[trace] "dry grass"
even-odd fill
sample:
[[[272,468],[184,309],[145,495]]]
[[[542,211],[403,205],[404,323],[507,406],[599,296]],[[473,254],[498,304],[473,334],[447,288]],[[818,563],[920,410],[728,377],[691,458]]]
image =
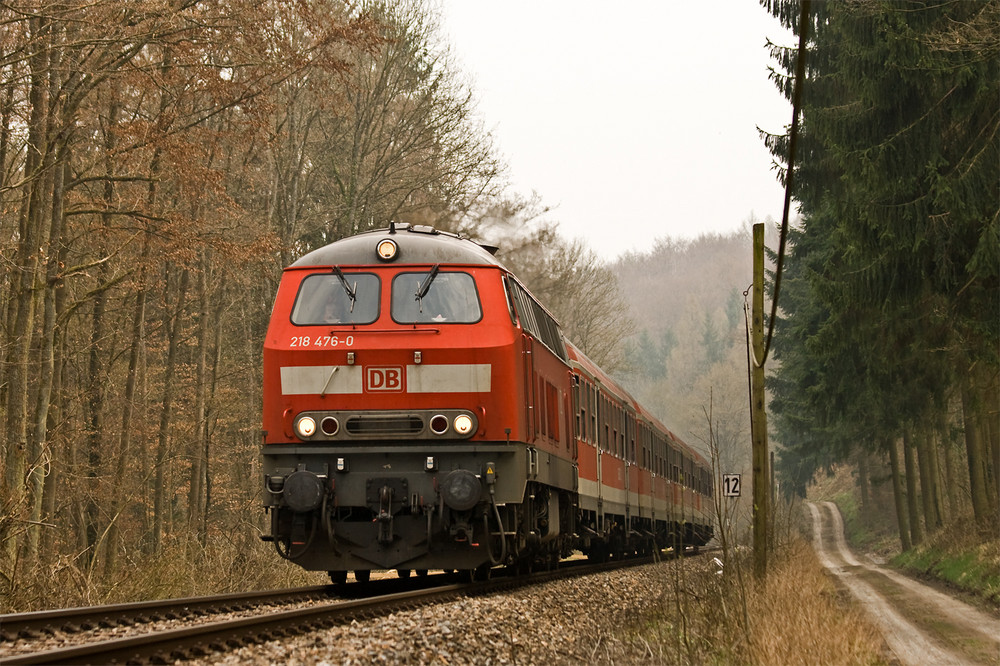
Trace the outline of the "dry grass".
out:
[[[631,627],[624,641],[622,658],[653,664],[753,664],[765,666],[795,664],[884,664],[881,638],[859,609],[853,608],[838,592],[809,545],[801,537],[793,536],[772,561],[766,585],[760,587],[752,581],[750,554],[746,549],[730,554],[728,570],[720,574],[703,559],[672,565],[659,602],[643,613],[641,622]]]
[[[750,622],[749,661],[756,664],[868,664],[881,662],[881,638],[859,609],[850,606],[838,593],[831,580],[824,572],[812,548],[801,539],[795,539],[785,547],[768,577],[766,588],[753,591],[747,596]]]
[[[257,540],[217,538],[204,547],[191,540],[168,540],[160,555],[132,553],[122,557],[114,574],[89,570],[83,557],[62,557],[54,563],[38,566],[35,571],[21,577],[24,582],[17,588],[0,593],[0,613],[17,612],[202,595],[208,594],[320,584],[328,582],[325,574],[305,571],[279,558],[270,545]]]

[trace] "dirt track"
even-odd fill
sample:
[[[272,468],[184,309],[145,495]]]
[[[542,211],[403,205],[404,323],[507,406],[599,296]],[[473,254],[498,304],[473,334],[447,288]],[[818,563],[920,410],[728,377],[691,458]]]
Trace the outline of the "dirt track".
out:
[[[813,545],[822,563],[869,612],[881,630],[893,657],[903,665],[950,664],[1000,664],[1000,621],[967,604],[902,575],[856,558],[846,544],[841,513],[831,501],[817,504],[807,503],[813,522]]]

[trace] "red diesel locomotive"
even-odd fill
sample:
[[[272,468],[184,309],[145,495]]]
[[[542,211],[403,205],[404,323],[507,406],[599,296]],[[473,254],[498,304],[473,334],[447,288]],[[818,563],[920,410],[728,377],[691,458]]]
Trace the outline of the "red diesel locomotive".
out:
[[[396,569],[401,575],[433,569],[462,570],[481,577],[500,564],[526,569],[538,563],[553,564],[577,549],[594,558],[619,557],[677,544],[702,545],[711,537],[711,472],[704,459],[680,441],[562,336],[557,322],[493,255],[494,249],[431,227],[397,225],[343,239],[307,254],[283,272],[264,346],[263,462],[266,508],[270,515],[270,536],[280,554],[309,570],[327,570],[334,582],[345,582],[348,570],[364,581],[372,569]]]

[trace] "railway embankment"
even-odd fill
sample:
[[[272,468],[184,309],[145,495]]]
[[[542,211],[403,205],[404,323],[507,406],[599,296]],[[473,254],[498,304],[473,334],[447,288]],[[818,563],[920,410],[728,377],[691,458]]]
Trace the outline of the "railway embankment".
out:
[[[533,664],[673,664],[677,663],[762,664],[811,663],[878,663],[882,656],[880,636],[860,613],[845,604],[805,541],[796,537],[778,552],[766,586],[755,585],[750,578],[749,553],[737,550],[720,570],[721,554],[715,553],[522,588],[509,593],[472,597],[242,648],[193,662],[199,664],[341,663],[346,664],[404,663]]]
[[[548,664],[677,663],[878,663],[882,642],[872,627],[840,597],[805,540],[795,537],[776,551],[766,586],[751,582],[749,551],[716,552],[580,577],[554,580],[509,591],[472,596],[358,619],[337,626],[291,633],[264,642],[212,651],[185,663],[210,664],[334,663],[355,664],[392,663]]]

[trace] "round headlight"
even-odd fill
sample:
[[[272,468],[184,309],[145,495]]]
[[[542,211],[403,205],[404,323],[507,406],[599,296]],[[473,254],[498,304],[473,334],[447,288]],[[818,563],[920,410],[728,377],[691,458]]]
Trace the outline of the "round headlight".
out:
[[[323,433],[329,436],[336,435],[339,429],[339,423],[337,419],[331,416],[323,418],[320,425]]]
[[[304,416],[297,421],[295,425],[295,429],[298,435],[302,438],[307,438],[312,436],[316,431],[316,422],[312,417]]]
[[[389,261],[394,259],[398,252],[398,247],[394,240],[388,239],[381,239],[377,245],[377,253],[380,260]]]
[[[453,425],[456,432],[460,435],[468,435],[473,430],[473,421],[471,417],[465,414],[461,414],[455,418]]]
[[[433,416],[430,420],[429,426],[432,432],[437,435],[442,435],[448,430],[448,419],[443,415],[439,414]]]

